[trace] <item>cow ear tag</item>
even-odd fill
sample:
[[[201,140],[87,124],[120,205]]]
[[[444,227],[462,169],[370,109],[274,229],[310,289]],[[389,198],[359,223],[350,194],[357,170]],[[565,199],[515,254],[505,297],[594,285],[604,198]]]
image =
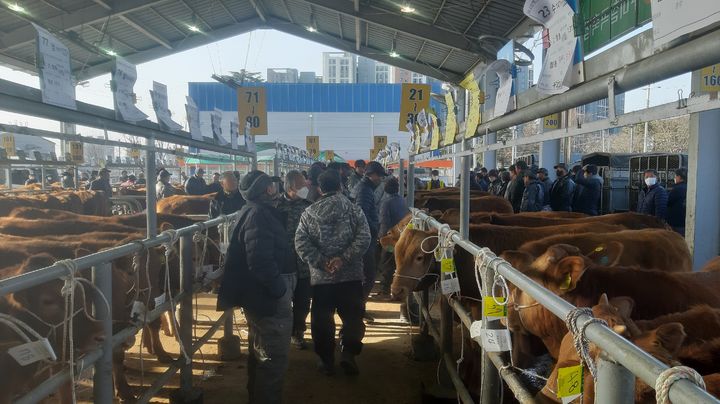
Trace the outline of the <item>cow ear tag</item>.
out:
[[[572,282],[572,276],[569,274],[568,273],[559,288],[562,290],[567,290],[569,289]]]
[[[601,246],[596,247],[594,251],[596,252],[600,252],[604,250],[604,248],[601,244]]]

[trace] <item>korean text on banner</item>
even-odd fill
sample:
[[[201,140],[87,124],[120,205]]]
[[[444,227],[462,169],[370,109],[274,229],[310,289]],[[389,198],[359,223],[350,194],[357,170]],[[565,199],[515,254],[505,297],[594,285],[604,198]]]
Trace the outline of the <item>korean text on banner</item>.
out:
[[[213,137],[214,142],[219,145],[227,145],[228,143],[225,139],[222,134],[222,119],[223,111],[219,109],[215,108],[215,110],[211,112],[210,116],[211,120],[211,126]]]
[[[8,157],[16,156],[16,148],[14,135],[10,133],[2,133],[2,146],[5,150]]]
[[[447,91],[445,95],[446,106],[447,108],[447,113],[445,127],[445,132],[443,145],[449,145],[454,143],[455,137],[457,133],[457,125],[454,100],[451,92]]]
[[[319,140],[319,136],[306,136],[306,149],[311,158],[316,159],[318,158],[320,152],[319,147],[320,147]]]
[[[479,87],[477,82],[472,73],[467,77],[471,79],[463,82],[467,85],[462,87],[466,88],[469,92],[469,109],[468,116],[466,121],[465,138],[470,138],[474,136],[481,119],[481,111],[480,111],[483,94]]]
[[[651,6],[652,10],[654,49],[657,49],[675,39],[720,21],[720,1],[706,1],[695,3],[682,0],[652,0]]]
[[[251,135],[268,135],[267,118],[266,93],[265,87],[241,87],[237,89],[238,99],[238,113],[240,122],[246,122],[250,124]]]
[[[189,130],[192,139],[202,141],[203,137],[201,128],[200,124],[199,111],[194,101],[190,96],[186,96],[186,103],[185,107]]]
[[[137,73],[136,66],[119,57],[115,57],[115,62],[112,73],[112,81],[111,86],[113,93],[116,118],[124,120],[128,122],[135,123],[146,119],[148,116],[135,106],[136,96],[133,89],[137,79]]]
[[[183,126],[177,123],[172,120],[171,113],[168,106],[168,101],[167,86],[161,83],[153,81],[153,90],[150,91],[153,107],[154,108],[159,125],[169,131],[179,131]]]
[[[40,85],[43,103],[71,109],[77,109],[76,102],[75,84],[72,75],[70,60],[70,53],[67,47],[47,30],[33,23],[33,27],[37,30],[37,49],[38,71],[40,78]]]
[[[399,122],[399,131],[407,132],[407,123],[414,125],[417,120],[417,115],[423,110],[428,110],[430,103],[430,96],[431,90],[429,84],[403,83],[401,90],[401,100]]]

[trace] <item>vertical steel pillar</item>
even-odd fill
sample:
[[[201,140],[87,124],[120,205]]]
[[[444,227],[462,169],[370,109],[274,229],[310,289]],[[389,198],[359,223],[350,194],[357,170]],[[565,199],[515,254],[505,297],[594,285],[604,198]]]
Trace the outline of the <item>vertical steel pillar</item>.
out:
[[[414,174],[414,170],[415,166],[414,164],[413,157],[410,156],[408,161],[407,178],[407,196],[406,203],[409,208],[414,207],[415,183]]]
[[[399,162],[398,174],[399,188],[399,194],[402,198],[405,194],[405,182],[403,174],[404,166],[404,159],[400,157]]]
[[[5,179],[7,188],[10,189],[12,189],[12,170],[10,166],[7,166],[9,167],[5,169],[6,177]]]
[[[41,185],[41,190],[45,190],[46,188],[46,182],[45,175],[46,177],[45,170],[45,166],[43,165],[41,165],[41,177],[40,181]]]
[[[146,139],[147,150],[146,151],[145,166],[146,188],[146,215],[147,237],[149,238],[157,235],[157,218],[156,207],[157,203],[156,186],[156,155],[154,150],[155,144],[153,137]]]
[[[75,166],[74,169],[74,188],[75,190],[79,190],[79,179],[80,181],[79,175],[79,171],[78,166]]]
[[[595,388],[595,402],[600,403],[632,403],[634,400],[635,378],[633,374],[622,366],[609,359],[606,353],[601,353],[597,366],[598,376]]]
[[[471,155],[463,155],[460,159],[460,176],[461,180],[460,193],[460,233],[463,238],[467,240],[469,236],[469,214],[470,210],[469,206],[470,192],[470,176],[469,178],[470,171]],[[470,150],[469,141],[466,140],[461,143],[461,151],[466,151]]]
[[[94,401],[100,403],[109,403],[113,401],[114,396],[114,392],[112,370],[112,312],[107,310],[112,308],[112,272],[111,263],[103,263],[92,268],[92,280],[94,284],[104,296],[109,306],[108,308],[100,297],[96,296],[93,305],[93,316],[102,322],[102,330],[105,338],[101,344],[103,352],[101,358],[94,364],[93,393]]]
[[[180,240],[180,283],[183,296],[180,302],[180,310],[179,314],[180,322],[180,326],[179,335],[185,351],[190,355],[192,348],[192,337],[193,315],[192,301],[194,273],[192,252],[193,246],[192,235],[185,235]],[[184,392],[188,392],[192,390],[192,362],[182,364],[180,370],[180,389]]]
[[[483,166],[489,170],[497,167],[496,150],[490,151],[483,151]],[[492,132],[485,135],[485,145],[490,145],[496,143],[496,133]]]
[[[232,157],[232,169],[233,171],[237,171],[237,157],[238,156],[234,155]]]
[[[559,162],[560,154],[560,147],[561,139],[551,140],[541,142],[540,145],[539,168],[544,168],[548,170],[549,178],[554,181],[555,175],[553,167]]]

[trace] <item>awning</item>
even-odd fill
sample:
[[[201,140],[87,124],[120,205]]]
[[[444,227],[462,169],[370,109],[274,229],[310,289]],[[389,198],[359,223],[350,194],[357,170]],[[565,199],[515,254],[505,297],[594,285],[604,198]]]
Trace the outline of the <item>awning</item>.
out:
[[[453,164],[452,160],[432,160],[430,161],[416,162],[415,165],[416,168],[426,168],[437,169],[435,168],[448,169],[453,168]],[[389,167],[387,168],[396,169],[399,167],[399,163],[393,163],[387,166]],[[408,168],[408,162],[407,159],[404,163],[404,168]]]

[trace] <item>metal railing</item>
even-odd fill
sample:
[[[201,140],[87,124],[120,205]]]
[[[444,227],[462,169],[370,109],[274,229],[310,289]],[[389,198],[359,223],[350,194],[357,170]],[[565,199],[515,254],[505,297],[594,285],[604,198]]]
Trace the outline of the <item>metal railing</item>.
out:
[[[158,319],[165,312],[171,309],[170,299],[148,311],[143,322],[136,322],[112,336],[112,315],[107,309],[112,309],[112,261],[122,257],[141,252],[151,248],[179,242],[180,292],[173,299],[175,304],[179,303],[179,342],[190,358],[201,346],[205,344],[220,327],[224,326],[224,338],[233,338],[233,310],[228,310],[210,326],[209,330],[193,344],[192,332],[193,328],[193,293],[199,290],[201,285],[197,284],[193,258],[194,235],[213,227],[223,225],[221,236],[227,237],[231,223],[236,220],[238,213],[201,222],[175,231],[167,231],[153,237],[74,259],[71,266],[76,274],[85,269],[92,269],[92,283],[104,296],[110,307],[95,299],[92,305],[95,315],[102,324],[106,337],[98,349],[89,352],[73,364],[73,369],[67,367],[36,386],[24,396],[18,399],[17,403],[35,403],[50,395],[74,376],[89,368],[94,367],[93,392],[94,401],[100,403],[112,403],[114,395],[112,371],[112,350],[135,334],[147,324]],[[53,265],[9,278],[0,280],[0,297],[68,276],[69,266],[59,262]],[[192,360],[188,361],[181,355],[138,399],[138,403],[147,403],[179,369],[181,374],[179,394],[184,397],[193,396],[192,377]]]
[[[598,358],[598,372],[595,392],[597,402],[606,403],[634,402],[634,380],[635,376],[653,388],[659,377],[668,367],[616,333],[605,325],[594,322],[585,327],[585,337],[604,351]],[[481,248],[465,239],[456,231],[418,209],[411,208],[413,216],[438,231],[438,237],[451,239],[453,244],[465,250],[475,257],[488,272],[482,275],[484,279],[493,279],[495,272],[532,297],[542,306],[564,321],[576,307],[536,283],[486,248]],[[472,318],[457,300],[450,298],[441,298],[441,332],[434,329],[427,306],[427,295],[423,296],[415,292],[421,303],[421,309],[425,322],[429,324],[429,332],[434,335],[441,347],[448,371],[463,403],[473,403],[472,399],[465,395],[467,389],[457,377],[452,356],[452,326],[446,326],[452,322],[452,311],[456,313],[465,327],[470,329]],[[535,400],[522,385],[518,377],[497,353],[483,351],[483,359],[480,403],[499,403],[500,389],[496,388],[498,376],[502,378],[521,403],[531,403]],[[669,387],[669,399],[675,404],[720,403],[717,399],[687,379],[679,379]],[[582,314],[575,319],[578,329],[592,317]],[[499,320],[484,322],[484,328],[497,329]],[[492,293],[489,287],[483,286],[482,294],[489,297]],[[481,338],[474,339],[482,349]]]

